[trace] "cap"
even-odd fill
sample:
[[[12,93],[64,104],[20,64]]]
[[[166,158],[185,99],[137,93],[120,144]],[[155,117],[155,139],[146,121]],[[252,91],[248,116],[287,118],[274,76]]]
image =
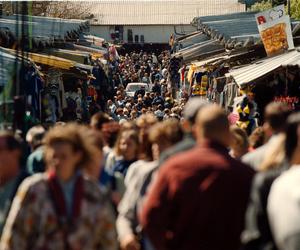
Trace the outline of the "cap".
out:
[[[197,114],[200,109],[209,104],[209,102],[200,97],[193,97],[189,99],[189,100],[186,104],[184,108],[183,113],[184,118],[188,120],[193,124],[195,123],[195,119]]]

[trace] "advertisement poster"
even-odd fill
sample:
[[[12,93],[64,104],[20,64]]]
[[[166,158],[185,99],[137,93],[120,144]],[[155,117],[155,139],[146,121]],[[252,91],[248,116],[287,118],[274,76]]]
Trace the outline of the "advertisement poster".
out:
[[[255,15],[256,20],[261,37],[263,43],[268,56],[281,53],[287,50],[295,49],[294,48],[293,40],[290,21],[290,17],[286,14],[285,16],[284,5],[281,5],[267,11],[261,12]]]

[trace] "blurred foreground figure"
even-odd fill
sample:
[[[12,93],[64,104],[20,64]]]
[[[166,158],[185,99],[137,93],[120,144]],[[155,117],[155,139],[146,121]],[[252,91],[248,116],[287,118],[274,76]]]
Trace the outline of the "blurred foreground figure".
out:
[[[290,116],[287,121],[285,149],[286,157],[291,167],[274,181],[269,194],[267,209],[270,226],[276,246],[279,250],[296,250],[300,249],[300,209],[299,205],[300,197],[299,187],[300,179],[300,113],[297,113]]]
[[[209,105],[202,108],[198,114],[196,121],[197,138],[199,146],[191,150],[173,157],[164,164],[160,169],[157,177],[149,191],[149,195],[141,215],[141,223],[146,234],[150,239],[155,248],[159,250],[166,249],[173,249],[238,250],[240,246],[240,234],[243,227],[244,215],[249,195],[250,186],[254,171],[241,163],[230,157],[227,149],[230,138],[229,124],[226,115],[222,109],[214,105]]]
[[[0,235],[1,235],[11,204],[16,192],[19,185],[24,178],[28,176],[27,172],[21,171],[20,163],[22,152],[21,146],[21,142],[15,137],[13,133],[6,131],[1,131],[0,134]]]
[[[23,250],[28,249],[51,249],[60,250],[69,249],[73,250],[82,249],[117,249],[113,214],[107,200],[98,187],[97,183],[87,178],[83,177],[82,170],[89,167],[91,163],[96,159],[93,156],[95,152],[94,143],[90,142],[89,137],[84,136],[88,129],[71,123],[70,125],[55,127],[49,131],[45,138],[45,149],[46,173],[42,174],[36,174],[24,180],[19,189],[15,197],[6,223],[3,232],[0,245],[0,250],[13,249]]]

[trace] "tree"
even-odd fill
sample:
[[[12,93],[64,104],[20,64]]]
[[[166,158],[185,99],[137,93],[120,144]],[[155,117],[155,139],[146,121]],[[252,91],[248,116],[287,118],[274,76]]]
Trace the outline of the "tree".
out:
[[[267,1],[258,2],[253,5],[252,4],[251,10],[254,11],[264,11],[272,8],[272,4],[271,0],[267,0]]]
[[[300,5],[299,0],[291,0],[291,17],[297,20],[300,20]]]
[[[47,16],[63,18],[72,19],[83,19],[90,15],[90,6],[84,2],[80,2],[62,1],[54,1],[49,4],[47,11]]]
[[[262,11],[267,10],[272,8],[272,2],[274,7],[280,4],[286,3],[289,1],[277,0],[265,0],[267,1],[263,1],[255,3],[251,8],[252,11]],[[290,0],[291,12],[291,17],[297,20],[300,20],[300,7],[299,0]],[[286,13],[288,13],[287,7],[287,3],[285,7],[286,9]]]
[[[37,1],[19,2],[3,2],[3,12],[9,14],[25,14],[37,16],[45,16],[62,18],[71,19],[83,19],[90,15],[90,6],[84,2],[59,1]]]

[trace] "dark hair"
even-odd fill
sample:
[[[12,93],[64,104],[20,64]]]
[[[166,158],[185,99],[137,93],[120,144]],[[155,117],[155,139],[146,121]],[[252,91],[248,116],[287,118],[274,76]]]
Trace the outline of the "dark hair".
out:
[[[300,114],[299,112],[289,116],[287,120],[286,133],[285,150],[286,156],[289,161],[291,160],[296,147],[297,147],[298,143],[298,131],[297,131],[300,124]]]
[[[268,104],[265,109],[265,122],[269,123],[272,128],[275,132],[279,132],[284,130],[286,125],[286,122],[288,117],[291,113],[291,110],[287,104],[275,102],[271,102],[273,103]]]
[[[97,113],[92,116],[90,124],[92,128],[100,130],[102,129],[103,124],[108,123],[110,120],[110,118],[108,114],[101,112],[99,112]]]
[[[13,134],[12,132],[4,130],[5,131],[0,131],[0,139],[4,139],[4,145],[2,146],[6,147],[4,148],[10,151],[15,150],[21,150],[22,148],[22,141]]]

